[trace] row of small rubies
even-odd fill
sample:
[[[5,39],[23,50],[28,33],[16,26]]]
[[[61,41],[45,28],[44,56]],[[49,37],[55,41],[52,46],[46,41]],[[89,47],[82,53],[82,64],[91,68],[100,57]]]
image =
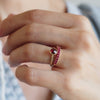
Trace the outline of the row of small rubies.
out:
[[[58,45],[57,47],[58,51],[54,62],[54,65],[56,65],[59,58],[60,53],[60,49],[61,49]]]

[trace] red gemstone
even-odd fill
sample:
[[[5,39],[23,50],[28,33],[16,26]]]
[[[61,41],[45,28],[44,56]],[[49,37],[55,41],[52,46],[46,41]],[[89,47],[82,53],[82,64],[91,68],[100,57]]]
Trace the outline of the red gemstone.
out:
[[[53,48],[53,49],[50,50],[52,54],[57,54],[57,50]]]

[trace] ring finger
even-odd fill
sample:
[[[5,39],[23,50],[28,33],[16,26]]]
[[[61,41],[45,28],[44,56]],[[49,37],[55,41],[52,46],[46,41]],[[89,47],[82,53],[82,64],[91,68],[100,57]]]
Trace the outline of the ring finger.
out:
[[[50,62],[51,57],[50,52],[50,50],[51,48],[47,46],[33,43],[30,43],[26,44],[16,49],[11,53],[9,58],[9,62],[11,66],[16,66],[22,63],[27,62],[34,62],[38,63],[49,64]],[[61,64],[59,60],[59,64],[56,65],[59,66],[57,65],[61,66]]]
[[[50,47],[43,45],[33,43],[30,43],[26,44],[16,49],[11,53],[9,58],[9,62],[11,66],[17,66],[22,63],[28,62],[32,62],[44,64],[50,64],[51,59],[51,55],[50,53],[51,47]],[[75,62],[74,58],[75,58],[73,54],[73,52],[67,50],[61,49],[60,52],[59,58],[57,64],[55,65],[59,68],[69,68],[73,67],[74,62]]]

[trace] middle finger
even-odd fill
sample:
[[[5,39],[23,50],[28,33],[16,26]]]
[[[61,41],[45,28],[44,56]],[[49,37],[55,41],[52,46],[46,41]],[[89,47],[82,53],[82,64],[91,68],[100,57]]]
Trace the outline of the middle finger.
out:
[[[17,15],[13,16],[12,18],[8,18],[4,20],[0,26],[0,36],[4,36],[8,35],[13,32],[22,27],[25,25],[32,23],[32,22],[44,24],[56,26],[64,28],[69,28],[76,27],[77,23],[77,15],[75,15],[67,13],[60,13],[48,11],[38,10],[31,10],[33,11],[28,11],[24,13]]]
[[[7,55],[9,55],[12,51],[13,50],[26,43],[35,43],[47,45],[51,46],[55,46],[58,45],[62,47],[63,48],[65,48],[67,44],[67,47],[69,43],[67,38],[70,38],[70,30],[61,28],[59,27],[49,25],[41,24],[33,23],[35,24],[32,24],[28,25],[13,33],[9,36],[5,45],[3,49],[3,52]]]

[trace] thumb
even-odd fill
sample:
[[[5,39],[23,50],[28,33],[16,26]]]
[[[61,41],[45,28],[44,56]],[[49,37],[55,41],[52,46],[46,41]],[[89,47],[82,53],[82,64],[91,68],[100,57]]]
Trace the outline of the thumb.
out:
[[[47,71],[35,69],[31,67],[32,68],[25,66],[27,65],[23,65],[19,67],[16,69],[16,76],[19,80],[32,86],[38,86],[45,87],[51,90],[59,95],[58,93],[60,89],[61,90],[63,89],[61,88],[62,86],[62,74],[59,73],[61,72],[53,71],[49,71],[45,70]]]

